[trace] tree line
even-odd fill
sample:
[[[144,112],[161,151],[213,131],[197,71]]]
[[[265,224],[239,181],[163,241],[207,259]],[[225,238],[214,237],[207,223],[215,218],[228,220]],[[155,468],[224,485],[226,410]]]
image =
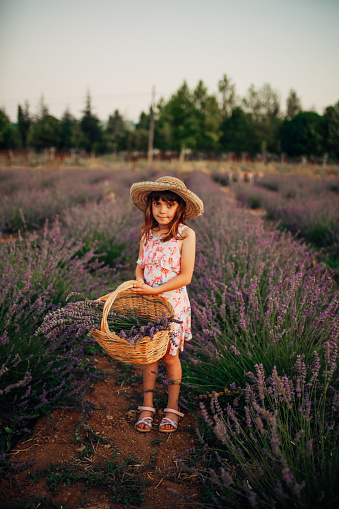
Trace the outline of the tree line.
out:
[[[325,154],[332,160],[339,160],[339,101],[334,105],[327,106],[322,116],[314,111],[304,111],[296,91],[291,88],[286,103],[286,111],[282,111],[279,94],[267,83],[258,89],[252,84],[242,99],[237,95],[235,85],[225,73],[218,83],[218,92],[211,95],[201,79],[192,91],[185,80],[168,101],[160,99],[153,112],[155,118],[154,147],[163,151],[173,151],[178,153],[188,150],[201,155],[219,154],[233,152],[254,155],[259,153],[284,154],[290,157],[310,156],[319,157]],[[88,91],[81,119],[76,119],[67,108],[60,120],[51,114],[42,97],[36,115],[31,115],[28,103],[18,106],[17,122],[12,125],[4,109],[0,109],[0,149],[21,149],[30,148],[39,151],[52,146],[61,151],[81,150],[86,152],[100,154],[125,151],[147,151],[151,112],[142,111],[136,126],[124,118],[117,109],[111,114],[105,126],[93,112],[91,97]]]

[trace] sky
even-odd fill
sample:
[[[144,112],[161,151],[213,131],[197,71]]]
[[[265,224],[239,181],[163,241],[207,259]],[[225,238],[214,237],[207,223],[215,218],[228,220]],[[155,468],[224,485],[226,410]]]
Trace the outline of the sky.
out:
[[[78,0],[0,0],[0,104],[12,121],[16,121],[18,104],[29,102],[31,114],[36,113],[42,95],[51,113],[60,119],[67,106],[76,119],[81,117],[88,90],[92,99],[93,112],[104,122],[117,109],[128,120],[137,121],[141,111],[149,111],[153,86],[156,102],[162,97],[166,100],[186,81],[192,90],[202,79],[210,94],[217,93],[218,82],[226,73],[235,85],[239,98],[243,97],[252,83],[257,88],[268,82],[279,94],[282,110],[286,110],[286,99],[291,88],[295,89],[305,110],[312,109],[322,114],[325,107],[336,103],[339,99],[339,0]]]

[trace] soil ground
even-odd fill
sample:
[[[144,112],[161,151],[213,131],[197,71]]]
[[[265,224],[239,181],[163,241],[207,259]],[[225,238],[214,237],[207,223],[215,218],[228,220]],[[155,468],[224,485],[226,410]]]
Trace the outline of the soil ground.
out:
[[[26,508],[23,502],[38,494],[36,501],[28,509],[41,507],[40,499],[44,497],[50,501],[42,507],[54,507],[53,502],[59,503],[55,507],[66,509],[106,509],[127,507],[119,499],[113,496],[111,489],[86,483],[79,478],[74,482],[70,477],[54,483],[55,490],[51,489],[56,466],[78,474],[82,472],[86,477],[107,461],[120,461],[125,470],[140,475],[146,485],[144,501],[136,506],[143,508],[164,506],[188,508],[195,507],[199,500],[200,486],[198,477],[177,468],[178,457],[194,446],[196,422],[193,416],[186,413],[175,433],[167,434],[158,431],[158,424],[163,412],[158,408],[154,420],[154,427],[150,433],[140,433],[134,429],[134,423],[138,414],[136,409],[142,402],[142,387],[139,381],[141,372],[140,368],[134,367],[129,381],[118,363],[106,356],[96,356],[96,367],[103,370],[104,380],[92,384],[92,392],[84,398],[95,402],[95,408],[92,417],[79,431],[79,425],[82,421],[81,411],[73,409],[57,409],[48,417],[44,417],[36,423],[31,437],[18,443],[12,451],[13,460],[25,462],[35,460],[34,465],[10,478],[4,479],[0,485],[0,509]],[[170,494],[169,488],[183,495],[181,501]],[[45,473],[49,467],[50,474]],[[134,505],[126,503],[129,508]],[[122,477],[121,490],[124,481]]]

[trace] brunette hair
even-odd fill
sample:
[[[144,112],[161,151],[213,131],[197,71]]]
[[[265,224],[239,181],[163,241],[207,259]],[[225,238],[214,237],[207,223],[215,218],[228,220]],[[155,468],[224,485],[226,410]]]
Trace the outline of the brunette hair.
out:
[[[152,229],[158,226],[158,222],[154,218],[152,212],[152,204],[153,200],[159,200],[161,197],[164,202],[177,202],[179,206],[178,207],[174,218],[169,224],[169,233],[160,239],[165,242],[173,238],[179,238],[178,228],[180,223],[185,225],[185,216],[186,202],[178,195],[171,191],[152,191],[147,198],[147,205],[145,211],[145,218],[143,223],[140,237],[140,241],[142,240],[147,241],[148,235]]]

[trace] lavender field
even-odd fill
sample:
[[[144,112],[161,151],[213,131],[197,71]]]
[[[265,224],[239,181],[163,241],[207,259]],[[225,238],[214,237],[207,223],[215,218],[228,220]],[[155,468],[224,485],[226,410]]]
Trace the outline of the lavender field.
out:
[[[319,248],[276,227],[269,231],[262,220],[232,203],[207,173],[193,171],[183,176],[187,186],[204,199],[206,213],[190,223],[197,233],[196,267],[189,291],[193,312],[193,339],[182,356],[184,376],[180,406],[190,412],[199,411],[200,422],[195,449],[177,461],[178,468],[199,476],[204,507],[329,508],[339,505],[337,481],[339,470],[338,434],[339,430],[338,355],[338,288],[329,271],[315,262]],[[85,399],[87,383],[97,376],[93,361],[97,343],[86,336],[60,335],[51,342],[36,333],[46,313],[64,305],[68,292],[79,291],[92,299],[113,290],[121,281],[133,278],[138,249],[137,241],[142,215],[129,200],[130,183],[160,177],[155,171],[53,170],[2,170],[0,204],[1,254],[0,334],[1,470],[8,469],[9,453],[15,441],[29,430],[36,418],[59,406],[83,405],[84,412],[91,403]],[[337,242],[335,210],[328,231],[322,238]],[[309,199],[306,192],[304,201],[298,198],[301,218]],[[324,210],[332,212],[331,203],[327,208],[324,201]]]

